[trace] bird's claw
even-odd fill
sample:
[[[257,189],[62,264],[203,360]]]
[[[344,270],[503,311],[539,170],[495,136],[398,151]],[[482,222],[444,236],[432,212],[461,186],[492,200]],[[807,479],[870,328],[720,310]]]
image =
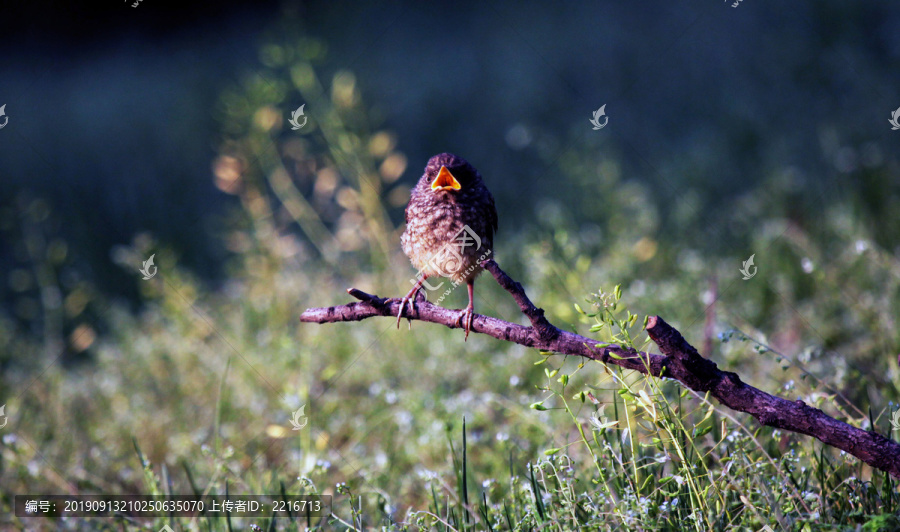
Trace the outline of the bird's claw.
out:
[[[420,286],[415,286],[411,292],[401,299],[401,303],[397,317],[397,328],[399,329],[401,320],[404,312],[404,308],[409,307],[410,315],[415,309],[415,301],[421,292],[420,291]],[[411,320],[408,314],[407,317],[408,323],[411,330]]]
[[[397,318],[397,327],[399,330],[401,320],[403,316],[404,308],[408,305],[411,313],[413,311],[415,304],[415,298],[405,297],[402,298],[400,307]],[[411,320],[407,316],[408,323],[411,330]]]
[[[464,341],[467,341],[467,339],[472,327],[474,319],[474,310],[471,306],[461,311],[457,321],[457,326],[465,328],[465,337]]]

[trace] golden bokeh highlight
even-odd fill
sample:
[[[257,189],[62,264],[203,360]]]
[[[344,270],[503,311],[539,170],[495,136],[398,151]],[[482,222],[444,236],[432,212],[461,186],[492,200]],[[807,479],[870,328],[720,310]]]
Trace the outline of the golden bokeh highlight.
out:
[[[254,113],[253,120],[254,125],[259,129],[266,132],[276,128],[280,128],[283,122],[282,114],[272,106],[263,106]]]
[[[394,148],[396,144],[396,137],[390,133],[383,131],[375,134],[369,141],[368,150],[370,154],[375,157],[380,158],[387,156]]]
[[[356,79],[354,74],[348,71],[340,71],[333,77],[332,94],[332,100],[335,105],[339,107],[348,108],[352,107],[358,103],[360,99],[356,86]]]
[[[240,190],[241,184],[242,164],[237,158],[227,155],[223,155],[216,158],[213,164],[213,173],[215,177],[215,186],[227,194],[237,194]]]
[[[73,330],[69,337],[69,343],[73,350],[77,353],[83,352],[91,346],[96,339],[96,334],[92,327],[86,324],[81,324]]]
[[[641,262],[645,262],[653,258],[657,252],[658,248],[658,243],[654,240],[643,236],[641,239],[637,241],[633,247],[633,252],[637,260]]]
[[[266,427],[265,431],[267,436],[271,438],[278,439],[282,439],[286,438],[291,435],[292,430],[280,425],[271,424]]]
[[[379,168],[380,173],[385,182],[392,183],[402,176],[407,167],[408,162],[406,156],[400,153],[394,153],[387,157],[382,163]]]

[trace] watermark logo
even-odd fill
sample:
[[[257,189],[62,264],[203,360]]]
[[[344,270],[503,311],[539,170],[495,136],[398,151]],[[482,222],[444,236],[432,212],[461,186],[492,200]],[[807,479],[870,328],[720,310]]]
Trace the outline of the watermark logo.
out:
[[[304,417],[305,403],[297,410],[292,413],[292,418],[290,421],[294,431],[298,431],[305,427],[308,423],[308,417]]]
[[[307,122],[307,118],[304,114],[305,103],[299,107],[293,112],[289,122],[292,126],[291,130],[298,130],[305,126]],[[302,117],[304,122],[300,123],[299,124],[298,119]]]
[[[9,118],[6,114],[5,112],[5,108],[6,104],[3,104],[0,108],[0,116],[3,120],[1,125],[0,123],[0,129],[1,129],[7,125]]]
[[[900,130],[900,108],[893,111],[892,116],[889,122],[892,126],[892,130]],[[2,107],[0,107],[0,111],[2,111]]]
[[[609,118],[605,112],[606,103],[597,110],[593,112],[593,118],[589,121],[593,126],[593,130],[599,130],[606,126],[608,122]],[[601,118],[605,118],[601,125],[600,120]]]
[[[150,258],[142,263],[143,265],[142,269],[139,270],[143,276],[143,280],[148,280],[155,276],[158,270],[158,268],[154,265],[154,261],[155,253]],[[152,274],[151,271],[151,267],[152,269]]]
[[[431,256],[424,267],[419,271],[414,279],[410,279],[411,284],[415,285],[421,280],[422,286],[431,291],[438,290],[444,283],[443,281],[435,287],[423,280],[423,271],[427,269],[433,271],[437,276],[448,277],[459,272],[464,260],[463,253],[466,248],[474,245],[476,251],[482,247],[482,239],[466,224],[454,237],[452,241],[441,248],[438,252]]]
[[[0,424],[0,429],[4,428],[7,424],[8,422],[8,418],[5,414],[5,410],[6,404],[0,406],[0,417],[2,417],[2,424]]]
[[[747,260],[742,262],[742,267],[739,271],[743,276],[743,280],[748,280],[755,276],[757,272],[758,268],[754,264],[754,260],[755,254],[752,254]],[[752,273],[750,272],[752,267]]]
[[[891,420],[891,424],[894,429],[900,431],[900,409],[899,409],[893,413]]]
[[[415,278],[409,281],[415,286],[418,282],[429,291],[434,291],[439,289],[444,285],[443,281],[435,287],[425,280],[423,270],[430,270],[435,276],[450,277],[455,276],[465,278],[471,273],[485,260],[491,255],[492,250],[485,250],[474,263],[462,271],[465,259],[463,254],[467,248],[473,247],[476,253],[482,246],[482,241],[476,232],[466,224],[454,237],[452,241],[444,246],[427,261],[427,265],[418,272]],[[461,282],[453,281],[451,287],[446,289],[437,301],[439,305]]]
[[[166,524],[157,532],[174,532],[173,529]]]

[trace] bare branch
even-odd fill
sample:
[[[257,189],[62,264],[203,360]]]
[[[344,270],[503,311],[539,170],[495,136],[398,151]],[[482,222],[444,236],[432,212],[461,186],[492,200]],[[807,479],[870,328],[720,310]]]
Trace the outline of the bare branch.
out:
[[[728,408],[750,414],[761,424],[812,436],[829,445],[847,452],[874,467],[900,479],[900,444],[874,432],[865,431],[830,417],[821,410],[807,405],[802,401],[791,401],[768,394],[743,382],[737,374],[720,370],[714,362],[701,356],[678,332],[658,316],[649,317],[646,331],[664,355],[641,352],[616,345],[599,346],[596,340],[556,328],[544,317],[544,312],[530,301],[521,284],[513,280],[491,259],[482,264],[510,294],[533,325],[528,327],[491,317],[476,314],[471,330],[503,340],[545,351],[578,356],[637,371],[657,377],[671,378],[698,392],[708,392]],[[307,309],[301,316],[300,322],[323,323],[357,321],[376,316],[396,318],[401,298],[382,298],[351,288],[347,292],[360,302],[331,307]],[[459,311],[444,308],[418,298],[413,311],[404,310],[404,316],[410,319],[440,324],[450,328],[458,328]]]

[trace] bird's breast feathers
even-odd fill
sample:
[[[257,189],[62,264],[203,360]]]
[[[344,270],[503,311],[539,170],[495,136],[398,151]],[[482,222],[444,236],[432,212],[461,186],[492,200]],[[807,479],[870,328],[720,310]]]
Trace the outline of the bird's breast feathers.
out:
[[[409,209],[415,211],[409,214],[406,230],[401,238],[402,247],[414,266],[428,277],[441,276],[462,282],[480,273],[479,263],[491,257],[493,230],[485,222],[486,218],[471,206],[456,204],[431,204],[417,205],[411,202]]]

